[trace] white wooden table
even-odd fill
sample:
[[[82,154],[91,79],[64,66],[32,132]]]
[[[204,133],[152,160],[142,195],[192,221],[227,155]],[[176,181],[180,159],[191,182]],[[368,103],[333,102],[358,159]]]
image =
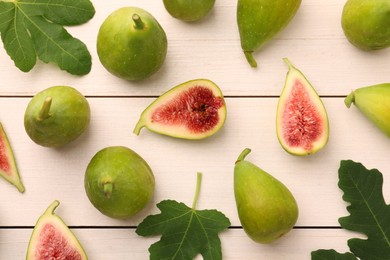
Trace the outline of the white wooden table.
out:
[[[346,240],[357,235],[339,228],[338,218],[347,215],[346,204],[341,197],[343,192],[337,187],[339,160],[350,159],[361,162],[368,168],[377,168],[384,173],[384,196],[390,202],[390,169],[389,165],[390,141],[354,108],[347,109],[342,101],[352,89],[389,81],[390,49],[369,53],[358,50],[347,41],[341,29],[340,21],[344,0],[304,0],[296,16],[287,29],[255,55],[259,65],[257,69],[250,68],[241,51],[236,20],[236,0],[217,0],[212,13],[204,21],[194,24],[183,23],[169,16],[161,1],[119,0],[111,1],[95,0],[96,16],[85,25],[67,28],[73,35],[86,43],[93,57],[92,72],[82,77],[72,76],[52,65],[40,63],[29,73],[19,71],[1,47],[0,54],[0,117],[12,145],[26,191],[22,195],[12,186],[0,179],[0,260],[24,260],[30,235],[37,219],[55,198],[62,203],[56,212],[71,227],[92,260],[149,259],[148,247],[160,238],[144,238],[136,235],[135,228],[147,215],[159,213],[155,204],[164,199],[173,199],[190,205],[193,197],[197,171],[204,173],[198,208],[203,209],[215,208],[225,213],[231,221],[231,228],[221,234],[223,259],[310,259],[311,251],[322,248],[333,248],[341,252],[348,251]],[[166,61],[161,70],[150,79],[137,83],[127,82],[111,75],[101,66],[96,53],[96,38],[99,27],[108,14],[122,6],[138,6],[152,13],[166,31],[169,43]],[[143,130],[138,137],[132,131],[143,109],[158,96],[177,84],[195,78],[208,78],[218,84],[226,97],[228,113],[226,124],[220,132],[211,138],[200,141],[181,140],[159,135]],[[150,164],[156,179],[156,189],[154,199],[141,213],[126,221],[110,219],[96,210],[86,197],[83,180],[86,167],[89,161],[98,150],[110,145],[125,145],[138,153]],[[233,190],[233,176],[234,162],[241,151],[248,146],[253,151],[247,158],[286,184],[294,195],[299,205],[300,215],[295,227],[289,234],[269,246],[256,244],[247,237],[240,226],[235,206]],[[277,142],[275,123],[277,101],[284,83],[287,67],[281,60],[285,56],[306,75],[322,98],[328,113],[330,124],[330,137],[328,145],[318,153],[307,157],[295,157],[286,153]],[[78,140],[61,149],[51,149],[38,146],[30,140],[24,130],[23,117],[26,106],[34,93],[54,85],[71,85],[87,96],[92,112],[90,128]]]

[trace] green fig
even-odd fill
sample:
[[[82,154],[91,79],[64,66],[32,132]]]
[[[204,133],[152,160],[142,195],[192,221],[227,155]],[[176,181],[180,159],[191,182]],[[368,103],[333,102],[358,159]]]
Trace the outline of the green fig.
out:
[[[252,163],[244,160],[251,150],[246,148],[239,156],[235,164],[234,175],[234,191],[238,215],[243,228],[247,235],[254,241],[258,243],[271,243],[290,231],[295,224],[298,218],[298,208],[297,203],[292,194],[286,186],[278,180]]]
[[[346,106],[349,108],[352,103],[371,121],[385,134],[390,138],[390,83],[385,83],[359,88],[353,91],[346,97],[344,101]]]
[[[386,48],[390,46],[390,0],[348,0],[344,6],[341,20],[343,31],[349,42],[360,49],[369,51]]]
[[[276,126],[278,139],[282,147],[290,154],[302,156],[312,154],[320,150],[327,144],[329,137],[329,126],[327,113],[320,97],[307,79],[298,69],[293,66],[289,60],[285,57],[284,61],[289,67],[284,87],[279,99],[277,110]]]
[[[134,128],[133,132],[138,135],[143,127],[145,127],[154,132],[178,138],[195,140],[209,137],[220,130],[224,124],[226,117],[226,107],[223,95],[219,87],[212,81],[205,79],[194,79],[178,85],[166,92],[149,105],[142,113],[139,120]]]
[[[109,72],[118,77],[132,81],[137,81],[145,79],[151,76],[158,71],[163,64],[165,60],[167,52],[167,38],[164,30],[155,18],[148,12],[140,8],[134,7],[122,7],[109,15],[100,27],[97,38],[97,50],[98,56],[102,64]]]
[[[91,203],[103,214],[112,218],[125,219],[133,216],[143,209],[149,202],[154,194],[155,182],[153,172],[145,160],[139,155],[129,148],[121,146],[111,146],[103,149],[96,153],[88,164],[85,174],[84,184],[86,193]]]
[[[286,27],[295,15],[299,8],[302,0],[238,0],[237,11],[237,21],[240,37],[242,50],[243,50],[247,60],[252,67],[257,67],[257,63],[253,56],[253,52],[262,47],[266,43],[272,39],[275,35]]]
[[[24,117],[24,123],[25,129],[29,137],[37,144],[47,147],[60,147],[65,145],[78,138],[88,127],[90,120],[90,109],[89,104],[85,97],[78,91],[74,88],[69,86],[55,86],[46,89],[36,94],[30,101],[26,109]]]
[[[164,5],[169,14],[173,17],[186,22],[193,22],[198,21],[202,19],[207,16],[212,9],[215,3],[215,0],[163,0]]]

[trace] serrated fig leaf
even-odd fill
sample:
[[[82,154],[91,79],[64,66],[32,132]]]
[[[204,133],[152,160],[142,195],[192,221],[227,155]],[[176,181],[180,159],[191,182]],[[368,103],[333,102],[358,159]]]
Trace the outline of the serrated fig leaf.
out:
[[[324,260],[328,259],[337,260],[357,260],[357,259],[353,254],[348,252],[343,254],[339,253],[334,250],[319,250],[312,252],[311,257],[312,260]]]
[[[390,206],[385,203],[383,192],[383,174],[376,169],[367,170],[361,163],[355,162],[351,160],[343,160],[340,165],[339,172],[339,181],[338,186],[344,192],[343,200],[351,204],[346,208],[351,215],[339,218],[339,222],[342,228],[347,230],[359,232],[367,236],[367,239],[353,238],[348,240],[348,245],[352,253],[358,258],[364,260],[390,260]],[[326,252],[326,254],[321,254],[322,258],[311,258],[314,259],[339,259]],[[318,252],[323,250],[319,250],[311,253],[318,256]],[[342,259],[350,259],[348,258],[339,258]]]
[[[156,205],[161,210],[161,214],[148,216],[136,229],[136,233],[141,236],[162,235],[160,241],[156,242],[149,248],[150,254],[150,259],[193,259],[199,252],[205,260],[210,259],[222,259],[221,244],[218,233],[229,227],[230,223],[229,219],[223,214],[216,210],[195,210],[181,203],[171,200],[164,200]]]
[[[218,260],[222,259],[221,243],[218,234],[230,226],[230,220],[222,213],[214,209],[208,210],[197,210],[195,209],[199,194],[202,174],[198,172],[196,190],[192,206],[191,208],[182,203],[172,200],[164,200],[157,204],[162,214],[152,215],[145,218],[136,229],[136,233],[141,236],[149,236],[161,234],[161,239],[149,247],[150,259],[160,260],[163,259],[175,259],[188,260],[192,259],[200,253],[205,260]]]
[[[78,39],[69,34],[63,27],[65,25],[78,25],[86,22],[94,16],[95,12],[93,5],[89,0],[33,0],[9,1],[0,0],[0,31],[5,50],[12,59],[17,67],[24,72],[28,72],[35,66],[37,57],[46,63],[52,62],[56,64],[63,70],[75,75],[84,75],[90,72],[92,63],[90,54],[85,44]]]

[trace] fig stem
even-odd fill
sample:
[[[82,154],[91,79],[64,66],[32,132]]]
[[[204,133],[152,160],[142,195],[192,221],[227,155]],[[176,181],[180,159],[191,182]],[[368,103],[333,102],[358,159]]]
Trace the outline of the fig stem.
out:
[[[140,119],[137,123],[133,131],[134,134],[139,135],[140,131],[144,126],[142,119]]]
[[[134,27],[135,29],[139,29],[139,30],[143,29],[145,25],[142,20],[140,16],[138,14],[134,14],[133,13],[132,18],[135,24]]]
[[[195,194],[193,201],[192,208],[194,210],[196,209],[196,205],[199,197],[200,190],[202,178],[202,173],[198,172],[197,174],[197,178]]]
[[[245,56],[247,60],[251,67],[255,68],[257,67],[257,63],[253,56],[253,51],[244,51]]]
[[[292,64],[288,58],[283,58],[283,61],[287,64],[289,68],[294,68],[293,64]]]
[[[44,213],[46,216],[46,214],[49,215],[53,215],[55,210],[60,204],[61,203],[57,200],[54,200],[49,206]]]
[[[106,198],[110,198],[112,194],[113,188],[113,184],[111,182],[107,182],[103,184],[103,188],[104,194]]]
[[[344,102],[347,107],[350,108],[351,104],[354,103],[355,99],[355,94],[356,93],[352,92],[345,98]]]
[[[244,160],[247,155],[251,152],[251,149],[247,148],[245,148],[241,153],[237,159],[235,163],[237,163]]]
[[[52,115],[49,113],[52,102],[52,97],[48,96],[49,97],[46,97],[40,111],[39,110],[38,119],[40,121],[42,121],[50,117]]]

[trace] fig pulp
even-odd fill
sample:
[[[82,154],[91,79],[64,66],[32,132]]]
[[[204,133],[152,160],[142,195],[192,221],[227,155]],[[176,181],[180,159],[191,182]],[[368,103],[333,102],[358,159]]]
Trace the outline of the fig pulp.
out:
[[[159,97],[143,111],[139,120],[133,132],[138,135],[141,129],[145,127],[154,132],[178,138],[189,139],[202,139],[210,136],[216,133],[224,124],[226,117],[226,108],[223,95],[220,89],[216,84],[209,80],[203,79],[198,79],[183,83],[171,89]]]
[[[76,139],[85,131],[89,124],[90,120],[90,108],[88,102],[84,96],[73,87],[65,86],[55,86],[46,89],[36,94],[29,103],[26,109],[24,117],[24,123],[25,129],[29,137],[36,143],[42,146],[49,147],[60,147],[65,145]]]
[[[118,77],[128,80],[133,81],[146,79],[159,70],[165,60],[167,49],[167,38],[163,29],[155,18],[149,13],[141,8],[131,7],[124,7],[115,11],[106,18],[99,30],[97,38],[97,53],[102,64],[109,72]]]
[[[302,0],[238,0],[237,11],[237,21],[240,37],[242,49],[251,67],[257,67],[257,63],[253,56],[253,52],[262,47],[266,43],[270,41],[274,36],[286,27],[295,15],[299,8]]]
[[[348,108],[350,107],[352,103],[372,122],[386,135],[390,138],[390,83],[385,83],[359,88],[350,93],[345,99],[345,103]]]
[[[390,46],[390,2],[387,0],[348,0],[343,9],[341,22],[344,33],[350,43],[359,48],[367,51],[386,48]]]
[[[249,237],[254,241],[260,243],[271,243],[290,231],[295,224],[298,218],[298,207],[295,199],[292,194],[286,186],[278,180],[252,163],[244,160],[251,150],[247,148],[240,155],[235,163],[234,174],[234,191],[238,215],[243,228]]]
[[[282,147],[291,154],[296,155],[305,155],[312,154],[320,150],[327,144],[329,135],[329,127],[327,114],[324,106],[320,98],[310,83],[301,72],[292,65],[288,59],[284,59],[289,67],[284,87],[279,99],[277,110],[276,130],[278,139]]]
[[[40,217],[37,222],[30,238],[27,253],[26,260],[35,260],[58,259],[87,260],[88,258],[85,252],[77,238],[70,230],[60,217],[54,213],[55,209],[59,206],[59,202],[55,200]]]
[[[13,152],[6,134],[3,127],[0,122],[0,175],[4,178],[10,183],[14,185],[19,191],[19,192],[23,193],[25,190],[24,186],[21,181],[16,163]]]
[[[164,5],[169,14],[173,17],[186,22],[191,22],[198,21],[204,18],[212,9],[215,3],[215,0],[163,0]]]
[[[153,173],[151,169],[144,159],[132,150],[128,148],[120,146],[112,146],[103,149],[96,153],[88,165],[85,175],[85,180],[84,184],[87,195],[92,204],[103,214],[112,218],[124,219],[133,216],[145,207],[151,199],[154,193],[155,182]]]

